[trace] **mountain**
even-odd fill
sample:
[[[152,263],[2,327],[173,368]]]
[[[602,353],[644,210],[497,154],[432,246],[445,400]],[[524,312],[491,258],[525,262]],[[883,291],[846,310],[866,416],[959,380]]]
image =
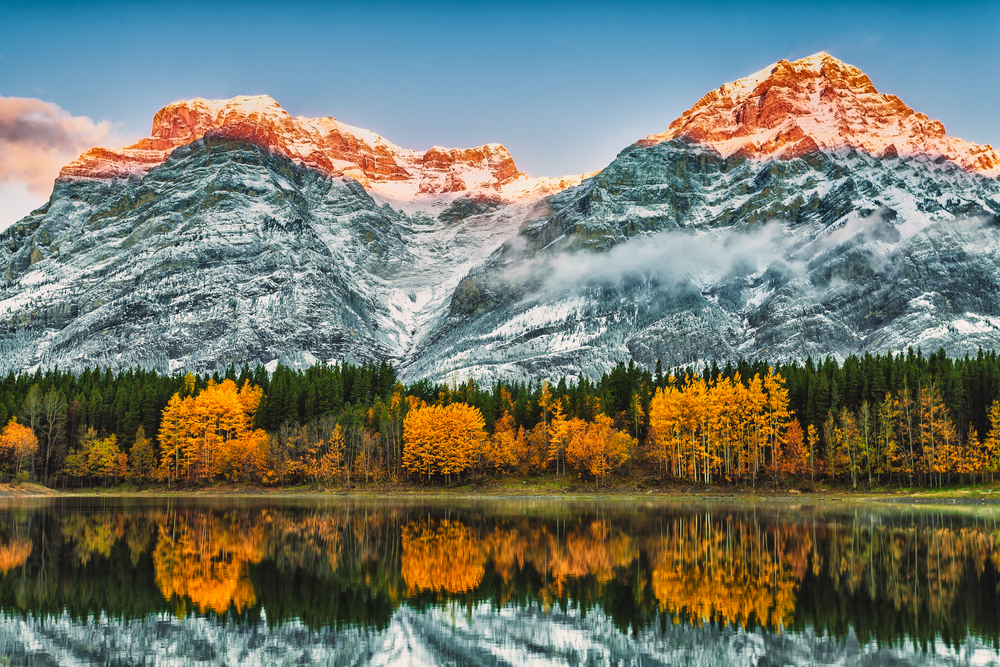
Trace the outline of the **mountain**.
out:
[[[759,159],[793,159],[819,152],[834,153],[855,150],[876,157],[898,156],[943,159],[968,171],[991,177],[1000,176],[1000,155],[990,145],[980,146],[947,135],[943,124],[911,109],[896,96],[880,94],[862,71],[825,53],[819,53],[795,62],[781,61],[752,75],[709,92],[697,104],[671,123],[667,131],[636,142],[640,146],[650,146],[674,139],[685,139],[710,148],[723,157],[740,156]]]
[[[593,372],[617,361],[632,359],[650,367],[659,358],[666,367],[757,357],[780,359],[922,348],[963,354],[1000,346],[1000,234],[996,225],[1000,211],[1000,157],[994,149],[948,137],[941,124],[911,110],[893,96],[880,94],[861,71],[822,53],[794,62],[784,61],[707,94],[664,132],[636,142],[593,178],[548,198],[552,213],[531,222],[461,282],[431,341],[416,352],[406,372],[413,377],[439,377],[449,372],[502,377],[555,377]]]
[[[745,357],[783,358],[942,346],[952,355],[1000,346],[1000,156],[994,149],[947,136],[943,126],[879,91],[861,71],[823,53],[793,62],[783,61],[711,92],[660,133],[638,140],[597,175],[537,180],[520,173],[503,146],[412,151],[334,119],[293,118],[268,97],[181,101],[158,112],[150,137],[122,150],[92,149],[64,169],[47,204],[0,235],[0,370],[92,364],[202,370],[247,362],[307,364],[319,359],[388,358],[407,379],[477,376],[483,379],[598,374],[611,362],[630,359],[669,366]]]
[[[166,371],[214,368],[231,362],[308,364],[320,359],[402,358],[431,317],[443,308],[460,278],[510,236],[547,195],[581,179],[533,179],[518,171],[505,147],[495,144],[469,149],[434,148],[421,152],[402,149],[372,133],[326,119],[293,118],[268,97],[242,97],[226,101],[195,100],[166,106],[154,119],[152,136],[122,150],[91,149],[62,171],[48,204],[0,234],[0,365],[3,370],[41,367],[144,366]]]

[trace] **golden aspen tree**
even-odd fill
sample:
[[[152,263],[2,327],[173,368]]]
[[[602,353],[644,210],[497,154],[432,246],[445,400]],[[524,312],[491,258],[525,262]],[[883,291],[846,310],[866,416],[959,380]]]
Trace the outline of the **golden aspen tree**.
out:
[[[542,424],[538,424],[527,435],[525,442],[525,450],[522,458],[524,471],[535,474],[544,472],[547,466],[550,441],[548,430]]]
[[[218,384],[212,381],[196,395],[182,398],[176,393],[169,401],[163,412],[160,431],[158,435],[161,447],[161,469],[171,481],[183,476],[195,481],[204,479],[210,480],[219,475],[235,480],[264,477],[263,470],[269,465],[265,433],[261,430],[252,430],[253,417],[260,404],[263,391],[247,382],[239,390],[231,379]],[[193,389],[193,383],[186,383],[184,387]]]
[[[783,458],[783,470],[789,474],[798,476],[804,472],[808,464],[809,455],[806,447],[805,438],[800,422],[796,419],[792,419],[787,426],[784,439],[785,443]]]
[[[753,379],[749,382],[743,395],[743,414],[745,422],[745,442],[743,449],[745,474],[750,476],[752,484],[756,485],[756,480],[763,466],[763,460],[769,434],[769,428],[767,410],[767,398],[764,392],[764,381],[756,374]]]
[[[340,425],[336,424],[330,434],[326,450],[318,459],[311,463],[310,470],[313,479],[328,485],[339,479],[343,472],[344,462],[344,439]]]
[[[579,419],[570,420],[571,424],[567,430],[570,434],[566,454],[568,463],[579,470],[592,476],[600,483],[613,471],[627,463],[634,451],[636,440],[629,435],[614,428],[610,417],[602,414],[596,416],[594,422],[589,424]]]
[[[106,438],[92,440],[86,450],[86,471],[89,476],[103,478],[106,485],[109,478],[115,478],[119,471],[119,458],[121,453],[115,433]]]
[[[144,427],[140,425],[136,433],[136,437],[129,454],[130,465],[128,475],[131,479],[145,480],[150,477],[156,466],[155,455],[152,446],[152,441],[146,436]]]
[[[897,402],[892,399],[891,395],[887,392],[884,399],[877,410],[876,463],[876,474],[880,476],[885,475],[891,479],[891,475],[894,470],[894,463],[897,459],[898,453],[898,446],[896,425],[898,417],[897,412]]]
[[[977,473],[982,473],[985,468],[985,456],[979,442],[978,435],[973,425],[970,423],[964,440],[958,443],[953,471],[963,476],[970,475],[974,477]]]
[[[872,475],[875,464],[874,460],[875,456],[874,447],[875,441],[874,432],[873,414],[868,400],[863,402],[857,415],[858,437],[858,446],[857,451],[859,472],[867,472],[869,488],[872,484]]]
[[[707,469],[709,461],[706,441],[707,431],[706,427],[709,420],[709,415],[707,401],[708,390],[706,381],[700,377],[687,377],[682,391],[683,417],[685,460],[685,472],[689,479],[707,481],[708,474]]]
[[[833,410],[831,409],[827,416],[823,426],[824,457],[826,460],[827,469],[829,476],[835,478],[841,475],[846,469],[846,465],[842,457],[842,452],[841,443],[843,436],[841,429],[837,425]]]
[[[788,390],[784,386],[784,378],[779,374],[774,373],[773,368],[769,367],[767,375],[763,379],[763,388],[767,397],[766,405],[767,435],[772,457],[772,466],[775,466],[775,457],[781,453],[784,436],[790,419]]]
[[[932,384],[921,389],[920,396],[921,439],[924,444],[924,456],[928,471],[932,476],[936,475],[938,486],[944,483],[944,475],[951,472],[955,464],[956,449],[958,437],[957,430],[947,413],[947,409],[936,385]]]
[[[501,417],[495,422],[493,435],[490,439],[490,446],[485,453],[485,458],[488,463],[497,473],[508,474],[518,469],[522,452],[524,435],[523,428],[517,427],[511,414],[505,411]]]
[[[817,452],[819,444],[819,438],[817,430],[814,424],[807,425],[806,441],[808,460],[808,468],[810,476],[810,480],[814,481],[815,477]]]
[[[991,406],[988,415],[990,426],[984,445],[986,460],[986,468],[990,473],[992,482],[993,475],[1000,471],[1000,400],[995,400]]]
[[[158,436],[161,452],[161,470],[167,479],[176,481],[180,474],[180,458],[186,436],[186,422],[191,403],[183,401],[176,392],[169,400],[163,411],[160,430]]]
[[[857,487],[858,477],[861,470],[861,457],[862,437],[861,428],[855,415],[845,407],[840,412],[841,437],[839,443],[839,457],[845,467],[844,471],[850,479],[853,487]]]
[[[742,390],[742,386],[737,373],[735,382],[727,377],[716,381],[712,388],[713,401],[717,407],[717,429],[721,444],[719,455],[721,462],[720,474],[728,481],[734,481],[738,474],[740,418],[739,413],[737,383]]]
[[[129,454],[123,451],[120,451],[117,456],[115,470],[115,475],[116,481],[125,479],[128,475],[129,471]]]
[[[32,460],[37,450],[38,442],[33,431],[27,426],[18,423],[16,418],[12,418],[0,433],[0,454],[5,462],[9,462],[14,470],[15,479],[20,476],[21,469]]]
[[[451,475],[459,475],[474,463],[486,437],[484,419],[478,409],[465,403],[452,403],[446,406],[435,405],[411,410],[404,420],[404,442],[403,465],[407,471],[422,476],[428,480],[434,475],[443,475],[449,479]]]
[[[907,474],[910,484],[912,484],[914,475],[918,474],[918,457],[921,451],[919,443],[919,434],[914,426],[919,414],[919,407],[914,400],[908,387],[906,378],[904,377],[903,389],[898,393],[894,403],[894,408],[898,425],[897,430],[900,446],[897,469],[898,475]]]
[[[566,459],[565,454],[566,443],[564,438],[554,437],[561,429],[565,420],[563,413],[561,401],[552,394],[550,385],[547,381],[543,383],[538,401],[541,411],[542,421],[541,426],[543,431],[548,437],[548,445],[545,459],[547,463],[555,462],[556,474],[565,474]]]
[[[676,388],[671,385],[666,388],[657,388],[650,405],[650,426],[647,438],[650,454],[660,467],[661,471],[674,476],[679,476],[677,466],[681,407],[679,403],[680,394]]]

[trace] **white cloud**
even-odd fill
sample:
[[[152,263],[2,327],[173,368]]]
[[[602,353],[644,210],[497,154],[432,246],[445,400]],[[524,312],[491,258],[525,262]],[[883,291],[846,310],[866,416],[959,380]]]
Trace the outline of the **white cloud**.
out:
[[[76,158],[84,151],[98,145],[119,145],[123,142],[116,135],[114,126],[106,121],[96,122],[85,116],[73,116],[55,104],[38,99],[0,96],[0,230],[19,219],[45,201],[61,168]]]

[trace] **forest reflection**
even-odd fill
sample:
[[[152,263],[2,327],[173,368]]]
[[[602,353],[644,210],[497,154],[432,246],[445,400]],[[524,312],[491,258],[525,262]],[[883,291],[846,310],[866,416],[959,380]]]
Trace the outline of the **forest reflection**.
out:
[[[652,505],[611,510],[595,506],[513,505],[500,510],[479,504],[459,508],[447,505],[226,503],[157,503],[101,505],[63,501],[0,509],[0,605],[6,613],[59,614],[65,609],[75,618],[107,616],[133,618],[161,612],[258,619],[264,609],[268,624],[297,619],[314,628],[356,626],[384,628],[402,603],[417,610],[454,604],[535,607],[542,611],[599,608],[625,633],[656,624],[709,624],[795,633],[808,628],[840,638],[852,628],[859,640],[925,645],[937,637],[954,646],[969,636],[997,645],[1000,640],[1000,531],[991,510],[961,513],[924,509],[824,510],[808,507],[763,508],[750,506],[685,508]]]

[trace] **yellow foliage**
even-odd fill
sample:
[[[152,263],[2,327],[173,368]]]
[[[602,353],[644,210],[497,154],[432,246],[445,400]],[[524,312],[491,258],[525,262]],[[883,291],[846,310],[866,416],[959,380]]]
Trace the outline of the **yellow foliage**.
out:
[[[506,474],[519,469],[524,455],[526,446],[524,429],[516,426],[513,417],[506,411],[501,418],[495,422],[493,435],[490,441],[490,445],[484,453],[484,459],[499,473]]]
[[[411,408],[404,421],[403,440],[403,466],[407,471],[429,479],[432,475],[446,475],[459,474],[475,464],[486,440],[484,419],[478,409],[464,403],[452,403],[446,406],[437,405]]]
[[[662,612],[672,614],[676,623],[683,614],[692,622],[721,621],[726,624],[745,624],[753,617],[771,629],[790,624],[794,612],[798,583],[802,577],[804,560],[782,534],[770,534],[757,530],[756,526],[690,517],[675,520],[663,536],[650,544],[653,566],[652,589]],[[798,546],[807,550],[811,545],[808,534],[802,531],[807,544]]]
[[[31,460],[37,449],[38,441],[32,430],[27,426],[18,424],[16,418],[12,418],[0,433],[0,458],[16,475]]]
[[[614,428],[610,417],[599,413],[592,424],[577,418],[565,421],[561,428],[559,437],[566,440],[566,459],[568,464],[580,471],[600,480],[629,461],[636,445],[634,438]]]
[[[32,541],[23,539],[18,539],[8,543],[0,544],[0,573],[5,575],[8,571],[24,564],[32,552]]]
[[[424,523],[412,522],[403,527],[401,565],[402,575],[406,583],[408,594],[413,595],[423,591],[441,591],[451,593],[461,593],[471,590],[479,585],[485,571],[486,555],[483,542],[475,537],[468,527],[460,522],[445,519],[440,521]]]
[[[774,468],[778,465],[790,416],[788,409],[788,394],[781,376],[770,372],[763,378],[756,376],[744,385],[738,373],[734,379],[722,378],[710,383],[699,377],[688,377],[680,389],[668,385],[666,389],[657,389],[650,404],[648,446],[649,456],[669,475],[709,482],[721,478],[731,481],[748,478],[753,481],[768,467]]]
[[[211,382],[195,396],[188,396],[182,399],[178,393],[173,396],[164,410],[159,435],[161,450],[161,472],[171,479],[185,477],[192,480],[213,479],[220,476],[236,481],[264,480],[270,470],[270,454],[265,433],[261,430],[252,430],[253,417],[260,404],[263,391],[247,382],[239,390],[231,379],[218,384]]]
[[[153,557],[157,585],[165,598],[188,598],[200,612],[225,613],[232,605],[238,612],[256,603],[256,596],[248,575],[247,564],[260,562],[264,554],[262,525],[245,526],[233,521],[227,522],[205,512],[192,518],[159,525],[159,535]]]

